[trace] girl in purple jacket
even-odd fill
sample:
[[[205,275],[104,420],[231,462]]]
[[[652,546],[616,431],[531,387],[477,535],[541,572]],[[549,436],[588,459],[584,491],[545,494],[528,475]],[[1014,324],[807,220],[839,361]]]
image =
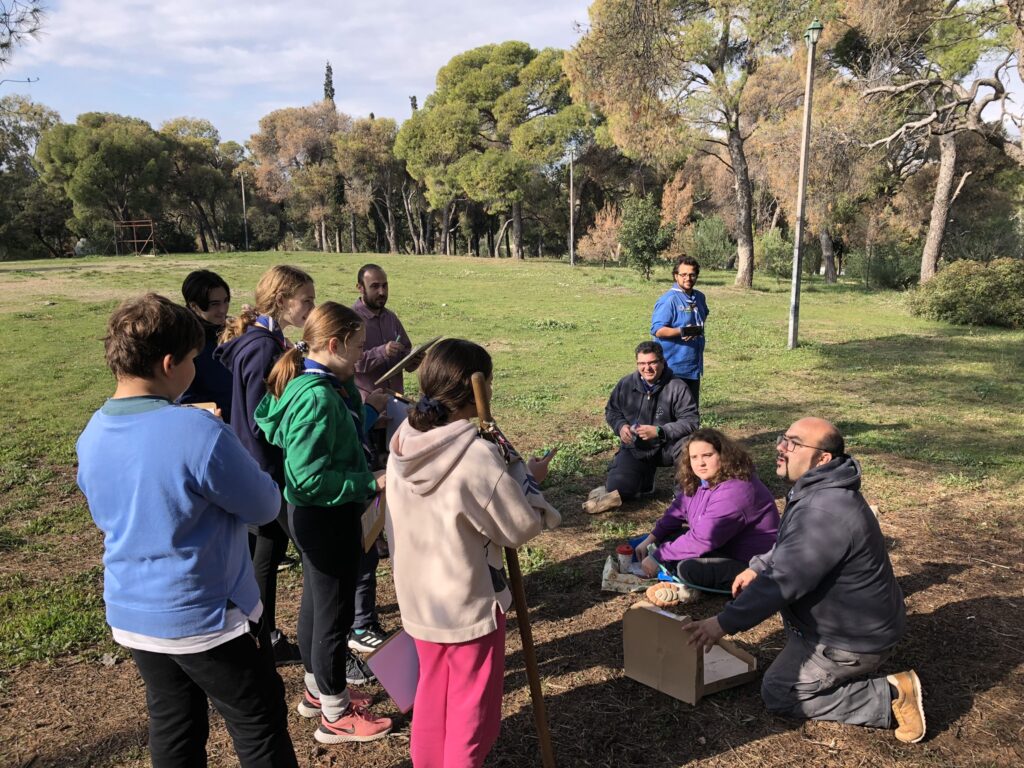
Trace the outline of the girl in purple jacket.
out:
[[[749,559],[768,551],[775,543],[780,518],[772,493],[757,476],[751,457],[739,444],[714,429],[699,429],[689,437],[678,464],[677,481],[682,491],[667,509],[650,534],[637,548],[639,557],[647,552],[649,544],[657,545],[652,553],[642,558],[642,568],[649,577],[657,575],[660,564],[676,572],[683,582],[692,587],[730,592],[734,577],[747,568]]]

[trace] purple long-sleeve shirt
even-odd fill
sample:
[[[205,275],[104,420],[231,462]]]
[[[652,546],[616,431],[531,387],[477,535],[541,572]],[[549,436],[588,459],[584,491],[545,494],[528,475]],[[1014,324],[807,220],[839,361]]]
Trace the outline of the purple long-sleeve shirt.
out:
[[[361,296],[352,307],[365,323],[366,337],[363,354],[356,364],[356,384],[364,397],[376,388],[373,384],[380,376],[397,363],[412,349],[412,344],[402,324],[395,313],[385,308],[376,313],[364,304]],[[404,392],[403,375],[401,371],[382,383],[384,387],[400,394]],[[386,343],[397,340],[404,350],[389,357],[385,352]]]
[[[705,556],[710,553],[744,562],[771,549],[775,542],[779,525],[779,514],[771,492],[755,474],[750,480],[730,479],[712,487],[699,487],[692,497],[679,494],[654,527],[652,534],[660,544],[654,555],[660,562],[672,562]],[[687,524],[690,529],[671,541],[667,541]]]

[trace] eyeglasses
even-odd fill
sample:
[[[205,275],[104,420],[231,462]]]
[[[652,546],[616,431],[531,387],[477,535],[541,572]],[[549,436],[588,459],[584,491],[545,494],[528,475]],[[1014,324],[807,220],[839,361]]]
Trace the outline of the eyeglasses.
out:
[[[637,365],[638,368],[655,368],[659,365],[661,361],[654,361],[652,362],[638,362]]]
[[[803,443],[785,434],[779,434],[776,440],[776,446],[787,452],[791,452],[797,447],[808,447],[816,450],[827,451],[824,447]]]
[[[674,273],[677,278],[697,280],[698,275],[694,273],[679,273]]]

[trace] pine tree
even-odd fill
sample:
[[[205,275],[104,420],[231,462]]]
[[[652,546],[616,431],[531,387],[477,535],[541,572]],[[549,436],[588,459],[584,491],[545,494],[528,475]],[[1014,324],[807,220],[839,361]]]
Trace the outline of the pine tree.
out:
[[[325,69],[324,86],[324,100],[334,103],[335,90],[333,82],[333,72],[332,67],[329,61],[327,61]]]

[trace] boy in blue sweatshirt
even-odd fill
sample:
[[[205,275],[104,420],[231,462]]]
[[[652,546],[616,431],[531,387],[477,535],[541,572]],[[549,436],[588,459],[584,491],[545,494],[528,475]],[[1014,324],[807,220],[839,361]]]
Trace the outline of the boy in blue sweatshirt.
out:
[[[261,470],[228,426],[205,411],[172,405],[194,377],[194,359],[205,343],[202,326],[190,311],[152,293],[122,304],[111,316],[104,341],[106,361],[117,381],[114,395],[93,415],[78,441],[78,483],[86,497],[94,520],[104,534],[104,602],[115,642],[129,648],[146,686],[151,758],[154,766],[205,766],[209,699],[224,718],[242,767],[297,766],[287,726],[283,684],[275,670],[267,629],[260,623],[262,608],[247,545],[247,525],[272,521],[279,512],[279,491],[273,479]]]

